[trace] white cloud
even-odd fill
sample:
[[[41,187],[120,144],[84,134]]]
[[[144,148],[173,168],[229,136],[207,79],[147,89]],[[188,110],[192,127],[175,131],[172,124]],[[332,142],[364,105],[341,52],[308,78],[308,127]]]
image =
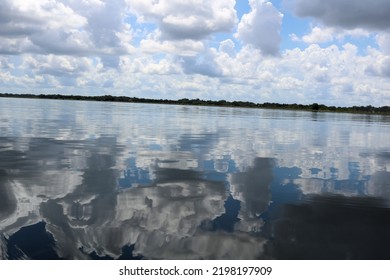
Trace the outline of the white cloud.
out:
[[[385,77],[390,77],[390,56],[389,56],[387,57],[386,57],[382,60],[380,64],[381,66],[381,74]]]
[[[215,1],[195,0],[189,1],[87,0],[62,0],[6,1],[0,3],[0,71],[2,75],[2,87],[10,91],[20,92],[20,88],[54,89],[60,93],[77,91],[81,94],[104,94],[109,91],[118,95],[133,95],[158,98],[178,98],[189,97],[210,99],[246,100],[258,102],[306,103],[319,102],[330,104],[356,104],[360,102],[380,105],[389,100],[390,46],[389,32],[385,30],[374,34],[366,24],[356,24],[350,27],[328,24],[322,15],[311,14],[317,20],[309,23],[311,28],[306,35],[300,29],[292,30],[291,40],[308,44],[303,49],[287,49],[280,51],[282,22],[283,16],[272,3],[264,0],[250,0],[250,12],[243,15],[238,24],[235,8],[235,1]],[[304,10],[309,14],[308,2],[303,0],[293,0],[295,12]],[[370,40],[373,46],[363,49],[359,39]],[[321,7],[339,7],[334,1],[317,5]],[[315,44],[334,44],[326,48]],[[360,4],[350,3],[352,7],[361,8]],[[375,94],[376,99],[370,100],[370,94]],[[356,45],[348,44],[353,38]],[[231,32],[226,35],[219,32]]]
[[[14,69],[15,66],[9,61],[8,57],[4,57],[0,56],[0,69]]]
[[[135,58],[123,57],[121,60],[121,71],[124,73],[140,73],[150,75],[168,75],[177,74],[181,72],[181,68],[179,64],[173,62],[171,57],[164,58],[159,61],[155,61],[149,56],[142,56]]]
[[[302,87],[303,83],[302,81],[296,78],[292,77],[281,77],[283,78],[279,79],[275,85],[276,90],[277,89],[288,90],[293,90],[300,91]]]
[[[51,29],[66,28],[68,29],[84,27],[87,23],[87,19],[78,14],[69,7],[58,1],[41,0],[31,1],[25,1],[17,0],[13,1],[5,0],[1,4],[1,12],[0,12],[2,24],[0,28],[0,35],[17,36],[29,35],[47,29]]]
[[[379,46],[382,52],[387,55],[390,55],[390,33],[381,33],[377,35],[376,39]]]
[[[294,33],[291,38],[295,41],[302,41],[309,44],[318,43],[324,43],[333,41],[334,37],[333,35],[334,31],[332,28],[326,28],[314,27],[311,31],[311,33],[306,35],[302,36],[302,38],[298,38]]]
[[[224,88],[226,95],[230,92],[236,92],[232,95],[234,99],[249,98],[262,102],[301,103],[308,104],[316,102],[332,105],[349,105],[370,104],[379,106],[389,101],[388,92],[390,81],[383,78],[378,84],[378,76],[386,77],[388,66],[386,58],[377,51],[372,51],[364,55],[358,53],[358,49],[355,45],[347,44],[341,47],[334,45],[324,48],[312,43],[306,48],[302,50],[297,48],[283,52],[280,58],[265,58],[256,54],[251,48],[244,48],[234,57],[230,57],[225,52],[218,53],[216,60],[222,69],[225,77],[222,81],[235,89]],[[377,75],[367,75],[367,68],[370,64],[375,70]],[[239,94],[238,92],[245,92],[244,96]],[[371,97],[374,92],[376,98]]]
[[[156,36],[151,36],[148,38],[141,40],[140,45],[140,50],[147,53],[158,53],[173,54],[181,56],[194,56],[201,52],[205,49],[204,43],[200,41],[196,41],[189,39],[177,41],[160,41],[156,38],[158,35]]]
[[[1,2],[0,16],[1,20],[0,31],[0,53],[11,53],[15,54],[30,53],[88,56],[105,54],[116,55],[130,52],[133,48],[130,44],[131,38],[131,27],[124,23],[125,11],[125,3],[121,0],[101,2],[97,1],[89,1],[59,0],[51,1],[47,0],[27,1],[6,1]]]
[[[31,50],[38,49],[33,44],[28,38],[23,37],[21,38],[1,38],[0,43],[0,54],[7,55],[17,55],[22,53],[27,50]]]
[[[44,46],[49,42],[58,41],[58,39],[67,39],[67,33],[72,33],[86,25],[87,19],[77,14],[71,9],[60,2],[41,0],[39,1],[3,1],[1,5],[1,15],[0,36],[9,41],[8,45],[17,44],[24,42],[19,48],[11,48],[15,53],[19,53],[36,50]],[[61,38],[48,38],[52,40],[35,41],[33,40],[56,31],[62,31]],[[0,52],[7,52],[8,48],[3,46],[0,50]],[[64,33],[64,30],[69,31]]]
[[[31,88],[47,88],[58,87],[59,92],[69,87],[68,91],[77,86],[82,86],[83,93],[104,94],[106,89],[118,95],[129,95],[145,97],[178,99],[185,97],[189,98],[243,100],[259,102],[302,103],[306,104],[315,102],[333,105],[354,105],[369,104],[380,106],[389,102],[388,91],[390,87],[389,75],[390,61],[381,51],[371,48],[364,54],[359,53],[357,47],[351,44],[345,44],[343,48],[334,45],[324,48],[312,43],[304,49],[285,50],[279,57],[265,56],[246,45],[240,50],[230,54],[226,52],[232,50],[233,41],[222,42],[219,49],[207,48],[202,44],[203,50],[195,50],[186,56],[175,54],[175,49],[168,40],[166,43],[171,49],[170,55],[167,51],[153,52],[137,52],[119,58],[117,70],[104,68],[103,63],[107,63],[100,59],[53,55],[25,55],[20,66],[16,60],[6,56],[7,60],[2,59],[2,85],[8,88],[24,86]],[[13,67],[5,69],[6,65],[12,65]],[[37,81],[34,77],[40,77]]]
[[[211,77],[218,77],[222,75],[222,69],[216,61],[217,51],[214,49],[208,49],[208,50],[194,57],[181,57],[180,61],[184,71],[184,73],[189,74],[199,74]]]
[[[234,56],[236,52],[235,47],[235,43],[230,39],[226,39],[228,40],[221,41],[219,47],[219,52],[222,52],[228,54],[230,56]]]
[[[383,79],[384,78],[386,80],[381,80],[377,87],[371,88],[374,90],[380,88],[379,86],[382,85],[381,89],[383,92],[387,92],[388,88],[388,78],[390,78],[390,55],[388,55],[379,51],[374,49],[370,49],[370,54],[374,59],[368,63],[366,65],[366,73],[368,76],[372,76],[378,78],[378,77]]]
[[[264,0],[250,0],[251,11],[243,16],[238,26],[237,37],[247,44],[251,45],[257,49],[261,50],[264,55],[277,55],[279,52],[279,48],[281,41],[280,31],[281,29],[283,15],[273,6],[271,2],[267,2]]]
[[[214,33],[219,32],[231,32],[237,21],[236,11],[234,10],[235,1],[231,0],[218,0],[214,1],[200,0],[185,1],[175,0],[161,0],[157,1],[151,0],[127,0],[130,10],[137,15],[139,21],[142,22],[148,21],[155,22],[158,26],[161,32],[161,39],[166,40],[183,40],[187,39],[196,40],[201,40]]]
[[[73,76],[78,75],[83,72],[91,71],[93,66],[90,59],[86,58],[80,58],[69,56],[57,56],[55,55],[43,56],[27,56],[24,61],[23,67],[36,72],[40,74],[47,74],[55,76]]]
[[[341,49],[333,45],[326,48],[321,48],[317,45],[311,45],[303,51],[297,49],[286,53],[284,59],[293,63],[288,69],[291,74],[295,69],[300,69],[302,77],[304,77],[303,91],[305,97],[314,102],[317,100],[324,103],[342,104],[347,105],[370,104],[380,105],[388,100],[387,91],[383,89],[389,86],[389,81],[382,80],[379,84],[377,78],[368,76],[366,70],[368,65],[373,65],[377,63],[379,54],[378,52],[372,52],[366,55],[359,55],[357,47],[351,44],[345,44]],[[372,92],[377,92],[376,97],[372,98]]]
[[[294,41],[301,42],[299,41],[309,44],[319,44],[332,42],[336,40],[341,42],[345,40],[346,37],[351,37],[355,38],[364,37],[369,37],[370,33],[360,28],[350,30],[346,30],[338,28],[331,27],[327,27],[313,26],[309,34],[304,35],[301,37],[299,37],[295,34],[290,34],[290,38]]]

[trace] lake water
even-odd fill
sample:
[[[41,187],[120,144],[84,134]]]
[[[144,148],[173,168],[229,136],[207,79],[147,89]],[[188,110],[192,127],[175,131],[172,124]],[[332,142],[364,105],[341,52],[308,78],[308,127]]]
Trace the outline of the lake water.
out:
[[[11,99],[0,98],[0,259],[390,259],[390,116],[380,116],[252,109],[47,100]]]

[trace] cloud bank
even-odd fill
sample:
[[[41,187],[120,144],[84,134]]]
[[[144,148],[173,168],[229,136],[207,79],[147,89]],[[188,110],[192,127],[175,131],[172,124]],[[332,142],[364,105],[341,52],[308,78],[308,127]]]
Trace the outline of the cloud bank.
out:
[[[157,98],[190,98],[239,100],[259,102],[301,103],[320,102],[330,105],[381,105],[390,103],[388,64],[390,53],[388,2],[378,0],[369,2],[285,0],[283,6],[277,1],[253,0],[247,1],[210,1],[200,0],[182,1],[94,0],[89,1],[59,0],[16,1],[4,0],[0,5],[0,86],[3,92],[28,93],[51,92],[65,94],[73,93],[91,95],[110,94]]]

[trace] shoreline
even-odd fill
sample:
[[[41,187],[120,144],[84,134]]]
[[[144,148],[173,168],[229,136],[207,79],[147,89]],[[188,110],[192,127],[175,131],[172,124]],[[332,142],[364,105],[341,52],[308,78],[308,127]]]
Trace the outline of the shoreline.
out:
[[[68,100],[89,101],[110,102],[133,103],[165,104],[170,105],[208,106],[239,108],[248,108],[269,109],[284,110],[303,111],[322,112],[347,113],[377,115],[390,115],[390,106],[374,107],[370,105],[364,106],[341,107],[331,106],[315,103],[307,105],[297,104],[264,103],[263,104],[244,101],[231,101],[221,100],[217,101],[196,99],[189,99],[185,98],[177,100],[140,98],[134,97],[105,95],[103,96],[90,96],[72,95],[50,94],[24,94],[0,93],[0,97],[11,98],[49,99],[58,100]]]

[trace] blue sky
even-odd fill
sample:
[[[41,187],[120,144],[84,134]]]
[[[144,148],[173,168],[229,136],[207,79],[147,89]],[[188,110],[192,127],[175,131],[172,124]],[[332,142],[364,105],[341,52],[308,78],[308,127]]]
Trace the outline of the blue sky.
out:
[[[107,0],[3,0],[0,7],[0,91],[18,93],[51,93],[93,95],[102,95],[106,94],[169,99],[189,98],[239,100],[258,102],[300,103],[307,104],[315,102],[340,106],[361,105],[390,106],[390,2],[386,0],[358,1],[354,0],[279,0],[275,1],[255,0],[217,0],[213,1],[199,0]]]

